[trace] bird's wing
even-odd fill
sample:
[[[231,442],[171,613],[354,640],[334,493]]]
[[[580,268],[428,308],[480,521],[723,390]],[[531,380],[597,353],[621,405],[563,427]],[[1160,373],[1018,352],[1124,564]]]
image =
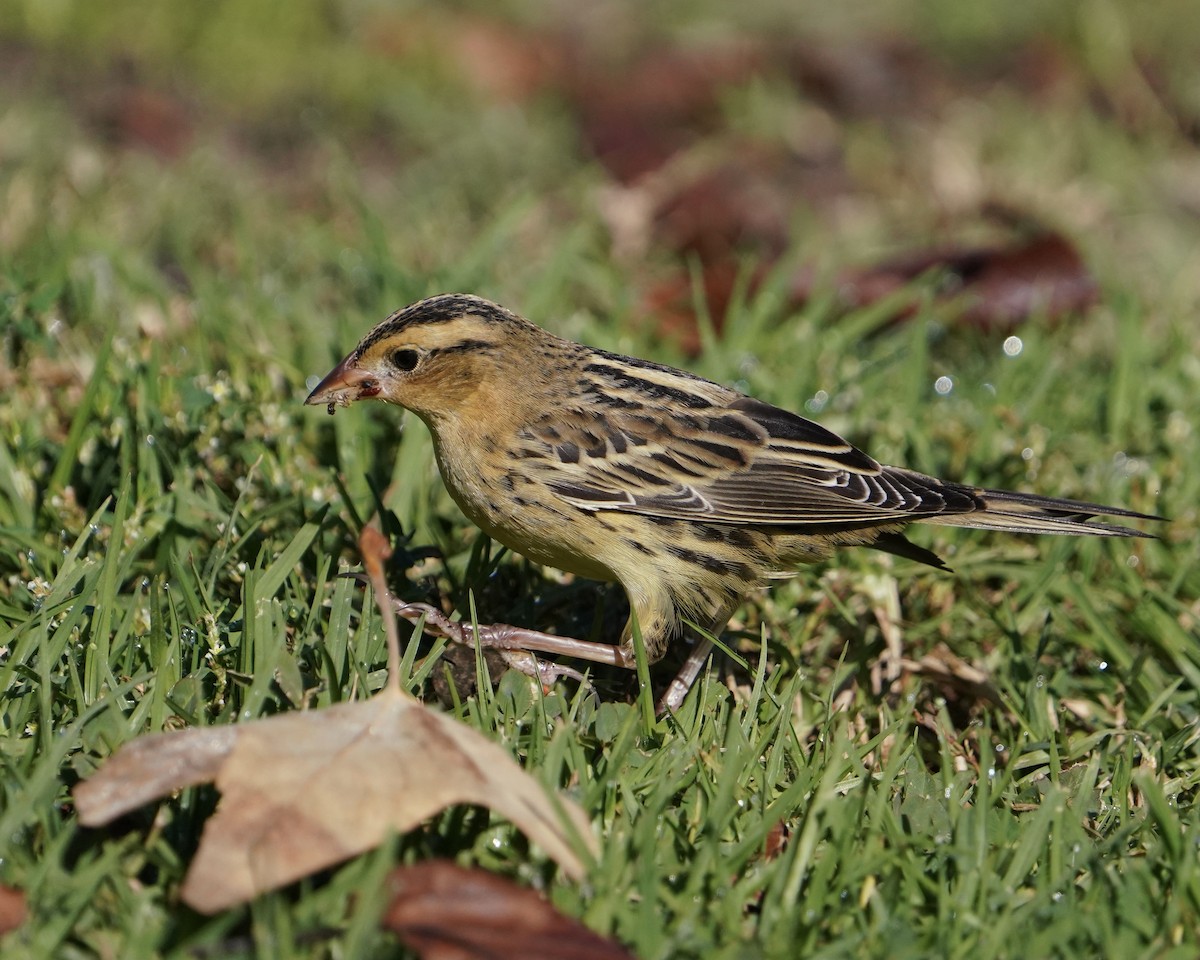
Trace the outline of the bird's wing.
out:
[[[978,510],[981,505],[971,488],[885,467],[821,425],[752,398],[733,394],[731,402],[664,414],[661,407],[634,405],[557,411],[521,432],[528,466],[542,465],[541,478],[559,498],[588,511],[615,510],[670,518],[756,525],[868,525]]]

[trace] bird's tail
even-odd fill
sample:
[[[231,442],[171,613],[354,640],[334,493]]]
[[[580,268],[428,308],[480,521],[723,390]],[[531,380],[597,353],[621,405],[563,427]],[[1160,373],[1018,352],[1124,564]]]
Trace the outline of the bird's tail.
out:
[[[979,506],[972,512],[940,514],[921,518],[924,522],[960,527],[996,530],[1013,533],[1110,536],[1119,537],[1152,537],[1154,535],[1113,523],[1089,521],[1090,517],[1098,516],[1161,521],[1161,517],[1094,503],[1001,490],[979,489],[974,491]]]

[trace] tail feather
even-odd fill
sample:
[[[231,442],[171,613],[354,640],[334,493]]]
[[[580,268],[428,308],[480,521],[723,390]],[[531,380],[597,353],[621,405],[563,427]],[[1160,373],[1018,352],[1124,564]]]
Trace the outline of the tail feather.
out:
[[[1000,490],[981,489],[975,492],[981,509],[969,513],[940,515],[922,518],[926,522],[959,527],[995,530],[1013,533],[1108,536],[1154,538],[1151,534],[1116,524],[1088,520],[1094,516],[1116,517],[1155,521],[1161,521],[1162,517],[1094,503]]]
[[[951,570],[944,560],[932,551],[912,543],[902,533],[895,531],[886,531],[866,545],[876,549],[930,566],[936,569],[947,571]]]

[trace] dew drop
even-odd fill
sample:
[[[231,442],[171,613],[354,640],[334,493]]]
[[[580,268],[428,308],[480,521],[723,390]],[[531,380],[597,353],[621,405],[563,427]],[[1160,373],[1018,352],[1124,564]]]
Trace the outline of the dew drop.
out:
[[[1016,357],[1023,351],[1023,342],[1020,337],[1014,336],[1008,336],[1003,343],[1003,350],[1006,355],[1010,357]]]
[[[942,396],[948,395],[953,389],[954,384],[952,378],[945,376],[940,376],[935,381],[934,386],[935,392]]]
[[[805,402],[805,408],[807,412],[814,413],[818,413],[822,411],[828,403],[829,395],[826,390],[818,390],[810,399]]]

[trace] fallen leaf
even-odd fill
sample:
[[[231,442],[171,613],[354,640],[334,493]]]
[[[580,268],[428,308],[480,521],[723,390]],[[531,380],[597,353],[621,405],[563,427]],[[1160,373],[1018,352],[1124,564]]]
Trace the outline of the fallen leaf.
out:
[[[700,49],[659,48],[631,62],[581,62],[566,77],[566,94],[578,115],[585,145],[616,180],[628,184],[658,169],[674,154],[721,126],[719,95],[722,88],[751,79],[762,66],[762,45],[743,38]]]
[[[690,181],[678,183],[675,190],[661,202],[654,213],[657,244],[674,252],[696,255],[705,264],[733,258],[738,252],[754,249],[774,260],[787,248],[790,230],[789,215],[802,197],[802,171],[783,158],[743,147],[735,156]]]
[[[101,770],[75,787],[73,794],[80,823],[85,826],[103,825],[153,800],[178,790],[212,781],[216,778],[242,732],[242,726],[230,724],[142,736],[125,745],[105,763]]]
[[[1058,233],[1041,233],[1019,243],[984,247],[948,247],[909,254],[866,267],[843,271],[835,281],[840,303],[847,310],[861,309],[899,294],[895,309],[881,323],[907,321],[920,307],[924,295],[903,296],[905,289],[920,277],[940,270],[945,276],[935,295],[939,303],[955,307],[957,323],[987,331],[1009,332],[1036,315],[1053,324],[1069,314],[1084,312],[1097,302],[1099,286],[1074,246]],[[681,272],[652,285],[642,297],[644,313],[655,320],[661,332],[691,354],[700,352],[691,275]],[[721,331],[736,285],[744,283],[747,295],[753,295],[770,274],[771,259],[762,260],[743,278],[743,265],[728,256],[703,264],[701,291],[715,330]],[[815,269],[806,265],[797,268],[786,291],[786,306],[802,308],[823,289]]]
[[[139,86],[133,86],[120,91],[107,116],[114,142],[137,146],[151,151],[166,159],[176,159],[186,152],[192,138],[192,129],[185,105],[178,99],[166,93]]]
[[[786,822],[778,822],[771,827],[766,837],[762,856],[763,860],[768,862],[777,858],[786,850],[790,838],[791,828]]]
[[[474,730],[389,688],[367,701],[281,715],[257,722],[152,735],[125,746],[73,793],[82,825],[99,826],[147,801],[214,778],[223,800],[207,825],[183,886],[183,900],[202,913],[214,913],[375,847],[391,832],[408,830],[452,803],[484,805],[509,818],[577,880],[584,868],[559,820],[558,805],[585,843],[591,834],[585,816],[569,801],[552,802],[543,788],[520,769],[507,752]]]
[[[144,736],[123,747],[73,793],[80,822],[86,826],[102,825],[146,802],[181,788],[213,780],[223,796],[216,813],[207,824],[181,890],[184,901],[200,912],[214,913],[373,848],[391,833],[409,829],[453,803],[484,805],[509,818],[576,880],[585,873],[574,844],[595,848],[587,817],[570,801],[554,799],[500,747],[461,722],[429,709],[400,690],[398,632],[382,561],[391,551],[382,535],[368,526],[360,539],[365,567],[374,585],[388,638],[390,683],[370,700],[275,716],[264,720]]]
[[[394,870],[387,879],[393,897],[382,922],[425,960],[588,960],[632,960],[633,955],[619,945],[558,912],[538,894],[487,872],[463,868],[446,861],[434,861]]]
[[[951,281],[938,296],[942,300],[960,304],[959,321],[987,330],[1010,330],[1037,313],[1052,321],[1071,313],[1083,312],[1097,301],[1098,286],[1075,247],[1058,233],[1042,233],[1018,243],[1004,246],[935,249],[901,257],[868,268],[844,274],[839,285],[841,298],[849,307],[861,307],[879,301],[932,270],[943,270]],[[912,311],[905,310],[895,319],[902,319]]]
[[[117,59],[105,73],[80,85],[77,92],[83,116],[103,139],[114,146],[147,150],[166,160],[178,159],[188,151],[194,135],[193,110],[178,93],[169,89],[152,87],[142,80],[138,63],[132,58]]]
[[[25,922],[27,915],[27,907],[24,892],[6,885],[0,884],[0,936],[18,928]]]

